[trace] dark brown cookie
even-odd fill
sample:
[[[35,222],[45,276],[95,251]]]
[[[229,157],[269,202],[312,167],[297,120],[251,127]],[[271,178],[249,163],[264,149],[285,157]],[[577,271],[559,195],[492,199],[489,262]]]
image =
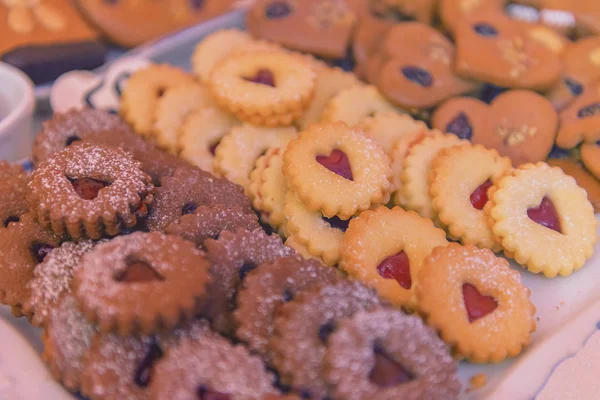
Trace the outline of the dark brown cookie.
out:
[[[4,161],[0,161],[0,227],[7,227],[10,222],[18,222],[21,216],[28,211],[27,196],[28,191],[27,186],[29,178],[21,166],[13,165]]]

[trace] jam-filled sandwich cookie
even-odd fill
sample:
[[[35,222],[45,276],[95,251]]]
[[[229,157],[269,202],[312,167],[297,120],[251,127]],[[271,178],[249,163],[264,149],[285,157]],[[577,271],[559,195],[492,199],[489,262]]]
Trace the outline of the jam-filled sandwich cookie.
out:
[[[363,130],[364,134],[374,140],[382,146],[388,155],[390,155],[397,141],[406,136],[415,136],[422,132],[427,130],[427,126],[424,122],[413,119],[410,115],[406,114],[401,115],[394,112],[382,112],[376,114],[361,121],[358,127]]]
[[[332,0],[285,0],[281,1],[267,0],[260,0],[255,3],[247,14],[246,23],[251,34],[260,38],[280,43],[286,47],[298,51],[316,54],[323,57],[332,58],[343,58],[346,54],[356,20],[356,16],[348,2]]]
[[[565,174],[572,176],[576,181],[578,185],[587,191],[588,199],[593,205],[595,212],[600,212],[600,181],[592,175],[577,161],[569,159],[548,159],[547,162],[550,166],[561,168]]]
[[[389,158],[383,148],[365,136],[360,129],[352,128],[341,122],[326,124],[314,125],[290,142],[284,154],[283,164],[288,186],[311,210],[319,210],[328,218],[335,216],[344,219],[348,219],[358,212],[388,201],[393,187],[391,182],[392,174]]]
[[[287,221],[284,210],[287,191],[287,185],[285,177],[283,173],[283,149],[273,149],[265,161],[265,166],[260,176],[260,183],[257,189],[257,198],[259,201],[254,202],[255,208],[261,212],[261,219],[275,229],[286,229],[284,226]]]
[[[404,166],[401,177],[401,181],[402,185],[400,189],[402,192],[401,200],[405,202],[400,206],[416,211],[422,216],[428,218],[434,218],[436,215],[429,192],[429,181],[428,181],[432,163],[442,149],[464,145],[468,145],[468,141],[459,138],[452,134],[443,134],[439,132],[435,132],[430,136],[425,138],[420,142],[411,147],[404,161]]]
[[[250,175],[257,159],[270,148],[275,147],[279,147],[284,148],[288,142],[297,136],[297,132],[296,128],[292,126],[284,127],[259,127],[248,124],[244,124],[232,128],[229,134],[224,136],[216,149],[214,163],[214,169],[221,175],[233,182],[247,188],[250,183]]]
[[[565,174],[558,168],[553,168],[541,162],[536,164],[526,164],[496,182],[495,188],[488,192],[489,200],[485,210],[494,234],[502,244],[506,254],[534,273],[542,273],[548,277],[566,276],[582,267],[587,259],[593,255],[595,244],[598,238],[596,230],[597,224],[593,208],[588,199],[585,190],[578,186],[573,178]]]
[[[365,211],[351,221],[344,237],[341,253],[340,267],[352,277],[376,289],[380,296],[390,301],[393,305],[412,310],[417,308],[414,290],[424,258],[428,256],[434,248],[448,245],[444,231],[435,227],[431,221],[421,217],[414,212],[408,212],[398,207],[391,209],[382,206],[374,210]]]
[[[75,298],[80,302],[81,309],[88,319],[97,323],[100,330],[104,332],[112,331],[124,335],[135,333],[149,334],[161,329],[171,328],[197,315],[204,305],[206,289],[211,281],[209,270],[210,265],[194,244],[175,236],[166,236],[157,232],[149,233],[136,232],[99,245],[83,257],[80,268],[75,271],[72,285]],[[145,292],[151,293],[161,301],[148,302]]]
[[[145,68],[135,71],[128,80],[121,97],[120,113],[123,117],[133,128],[137,133],[149,138],[154,135],[154,125],[157,106],[160,99],[168,89],[183,86],[191,86],[195,85],[195,81],[193,77],[182,70],[165,64],[154,64]]]
[[[176,170],[173,176],[164,178],[161,187],[157,188],[154,203],[145,222],[147,229],[151,231],[161,231],[165,229],[171,224],[177,222],[182,216],[193,213],[200,206],[211,206],[238,207],[248,213],[252,212],[250,200],[243,194],[243,188],[223,178],[218,178],[207,172],[196,168],[181,168]]]
[[[278,394],[274,387],[274,376],[266,370],[260,357],[250,354],[246,348],[240,345],[233,345],[224,338],[214,334],[192,334],[187,335],[168,347],[161,358],[156,362],[149,387],[150,397],[154,399],[166,400],[209,399],[260,399],[269,394]]]
[[[538,90],[546,90],[552,87],[559,78],[562,70],[560,55],[546,42],[530,34],[530,26],[520,21],[515,21],[498,11],[478,11],[469,14],[462,23],[457,26],[456,33],[456,72],[466,78],[473,79],[504,87]]]
[[[335,284],[320,285],[298,294],[294,301],[282,305],[275,321],[275,334],[271,340],[271,347],[274,353],[274,363],[280,373],[283,382],[290,385],[297,391],[303,394],[305,398],[318,399],[325,397],[327,393],[327,386],[323,376],[323,358],[325,354],[328,336],[334,331],[339,320],[350,316],[362,310],[370,310],[380,307],[382,304],[375,292],[356,282],[342,281]]]
[[[464,94],[475,90],[477,85],[458,76],[454,71],[455,51],[453,44],[439,32],[430,26],[416,22],[399,24],[392,28],[385,39],[383,46],[384,59],[377,74],[376,83],[386,98],[395,104],[414,113],[424,109],[428,109],[438,104],[449,97]]]
[[[349,318],[340,322],[336,330],[329,336],[325,358],[325,380],[333,387],[332,392],[334,398],[358,400],[371,398],[381,400],[410,399],[457,399],[461,386],[455,376],[457,368],[456,363],[449,354],[447,345],[439,339],[435,332],[424,324],[420,318],[407,315],[400,311],[390,309],[367,312],[360,312]]]
[[[509,157],[515,166],[530,162],[536,162],[545,160],[551,150],[555,140],[558,127],[558,116],[549,100],[535,92],[524,90],[509,90],[496,97],[490,105],[476,99],[463,97],[451,99],[441,105],[434,113],[432,123],[434,127],[443,131],[453,133],[459,137],[498,151],[503,156]]]
[[[446,247],[434,250],[431,256],[426,259],[420,273],[416,291],[419,303],[420,311],[425,316],[427,323],[440,332],[442,339],[452,346],[456,357],[465,357],[471,361],[479,363],[500,362],[509,357],[516,357],[530,341],[530,335],[535,329],[534,313],[536,309],[529,299],[530,291],[520,281],[520,275],[510,267],[505,259],[496,257],[492,251],[453,243]]]
[[[0,228],[8,226],[12,222],[18,222],[21,216],[28,211],[27,196],[28,190],[27,185],[29,181],[29,177],[21,166],[13,165],[5,161],[0,161]]]
[[[204,242],[208,258],[212,264],[211,273],[214,279],[209,289],[209,300],[205,312],[206,316],[211,322],[214,329],[225,334],[232,334],[235,328],[232,312],[235,307],[238,288],[250,271],[259,268],[262,264],[276,260],[276,259],[293,255],[294,251],[283,244],[281,238],[277,235],[268,235],[261,230],[247,231],[243,229],[239,229],[234,232],[222,232],[218,240],[209,239]]]
[[[85,359],[89,352],[91,342],[98,334],[96,329],[80,312],[76,301],[70,294],[62,296],[54,308],[50,309],[47,317],[47,325],[42,338],[44,345],[44,352],[42,356],[48,365],[54,377],[62,383],[69,390],[76,392],[81,388],[81,376],[83,372]]]
[[[44,259],[41,263],[37,265],[33,271],[33,276],[27,285],[30,295],[23,307],[23,312],[27,315],[32,315],[31,320],[32,324],[40,326],[46,326],[52,312],[56,307],[62,297],[71,293],[71,284],[74,270],[78,267],[84,254],[92,250],[95,246],[95,242],[89,240],[85,240],[78,243],[70,242],[65,242],[59,247],[51,251]]]
[[[18,222],[11,222],[7,228],[0,228],[0,303],[11,306],[15,315],[22,315],[23,310],[21,308],[30,297],[30,290],[27,285],[34,276],[34,270],[39,263],[43,262],[47,255],[60,245],[61,239],[50,232],[43,229],[36,224],[31,214],[23,214]]]
[[[135,227],[139,218],[147,215],[149,206],[153,201],[154,186],[149,175],[140,170],[140,163],[132,159],[129,154],[120,149],[99,146],[84,142],[72,145],[41,163],[33,173],[30,185],[29,203],[41,226],[52,230],[58,235],[69,235],[76,240],[86,237],[97,240],[104,235],[115,236],[125,229]]]
[[[233,54],[221,61],[211,72],[209,86],[217,102],[241,120],[257,125],[276,126],[289,125],[305,111],[314,96],[316,73],[311,65],[298,57],[279,51],[258,51]]]
[[[181,150],[180,156],[192,164],[208,172],[214,173],[214,158],[216,153],[216,149],[219,145],[222,138],[232,130],[232,128],[240,124],[240,121],[228,113],[220,109],[213,107],[207,107],[195,111],[189,114],[184,121],[182,125],[178,143]]]
[[[238,308],[234,312],[234,317],[239,325],[236,331],[236,336],[241,340],[247,343],[250,349],[262,355],[268,363],[272,358],[272,353],[269,343],[274,331],[274,321],[280,306],[291,301],[301,292],[316,284],[331,284],[340,281],[341,277],[335,269],[326,267],[315,260],[305,260],[297,255],[279,259],[263,265],[258,269],[249,273],[240,288],[237,299]]]
[[[462,146],[442,150],[433,162],[429,178],[432,201],[432,205],[437,215],[438,221],[447,229],[450,236],[464,244],[471,244],[496,251],[501,251],[489,226],[483,210],[488,200],[488,191],[498,179],[510,171],[512,167],[510,159],[501,156],[494,150],[487,149],[480,145]]]
[[[250,174],[250,182],[246,190],[247,195],[252,201],[255,210],[260,211],[262,206],[262,198],[259,194],[259,190],[262,184],[264,170],[266,169],[269,159],[272,155],[281,151],[280,148],[269,148],[264,154],[257,158],[253,168]]]

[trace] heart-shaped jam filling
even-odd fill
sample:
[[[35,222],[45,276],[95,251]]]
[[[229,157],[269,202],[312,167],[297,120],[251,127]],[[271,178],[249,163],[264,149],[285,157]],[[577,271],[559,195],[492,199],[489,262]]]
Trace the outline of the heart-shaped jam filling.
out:
[[[99,194],[100,190],[110,185],[110,183],[103,181],[91,178],[82,178],[78,179],[70,179],[72,185],[76,193],[81,199],[88,200],[92,200],[96,198]]]
[[[329,156],[320,155],[316,156],[316,161],[323,166],[338,175],[353,182],[353,176],[349,159],[345,152],[338,149],[334,149]]]
[[[470,196],[470,201],[473,207],[478,210],[482,210],[487,203],[489,199],[488,198],[488,191],[491,186],[493,186],[493,182],[489,179],[481,184]]]
[[[35,243],[32,243],[30,248],[31,252],[35,258],[38,262],[39,263],[43,262],[45,258],[54,248],[54,247],[48,244],[37,242],[33,242]]]
[[[404,251],[400,251],[400,252],[386,258],[377,266],[377,271],[382,278],[389,279],[395,279],[403,288],[408,290],[412,287],[412,283],[409,258]]]
[[[328,218],[324,216],[323,215],[322,220],[323,220],[329,224],[332,228],[337,229],[345,233],[349,226],[350,220],[351,219],[345,220],[339,218],[339,217],[335,216],[331,218]]]
[[[482,295],[475,286],[465,283],[462,288],[463,294],[463,299],[468,316],[469,322],[471,323],[479,319],[484,317],[494,311],[498,307],[498,303],[493,297]]]
[[[244,77],[243,79],[247,81],[268,86],[272,87],[276,87],[275,77],[272,71],[268,69],[262,68],[257,71],[255,75],[251,77]]]
[[[186,215],[194,213],[198,207],[196,203],[192,202],[187,202],[182,208],[182,215]]]
[[[157,281],[164,281],[164,279],[152,266],[145,262],[140,260],[131,260],[123,271],[121,271],[116,275],[115,280],[119,282],[132,283],[141,283]]]
[[[489,24],[485,23],[478,23],[473,26],[474,31],[478,34],[482,36],[490,37],[494,37],[498,35],[498,33],[497,29],[493,26]]]
[[[319,327],[319,333],[318,331],[319,338],[324,345],[327,341],[328,337],[334,332],[336,328],[336,323],[332,320],[331,320]]]
[[[430,87],[433,83],[433,78],[431,74],[426,70],[420,67],[414,66],[405,66],[401,70],[405,78],[423,87]]]
[[[78,136],[76,135],[72,135],[66,138],[65,144],[67,147],[69,146],[75,142],[83,140]]]
[[[134,377],[134,381],[137,386],[144,388],[148,386],[151,380],[153,367],[158,360],[163,357],[163,352],[161,348],[157,342],[153,341],[148,349],[146,354],[140,363],[135,372]]]
[[[600,103],[595,103],[584,107],[579,110],[577,116],[582,119],[592,117],[599,115],[600,115]]]
[[[199,400],[231,400],[234,398],[229,394],[221,393],[213,390],[203,385],[198,387],[197,394]]]
[[[446,127],[446,132],[455,134],[457,136],[462,139],[470,140],[472,136],[473,132],[469,119],[464,112],[460,112],[459,114],[450,121]]]
[[[265,12],[265,16],[270,19],[276,19],[283,18],[291,14],[293,10],[289,3],[285,1],[273,1],[266,7]]]
[[[8,227],[9,224],[13,222],[18,222],[20,221],[20,217],[16,216],[9,216],[3,223],[4,227]]]
[[[414,379],[413,375],[400,364],[387,354],[385,352],[381,347],[375,346],[374,351],[375,363],[369,375],[369,380],[379,387],[393,387],[410,381]]]
[[[545,227],[553,230],[557,232],[562,233],[560,220],[555,207],[552,201],[548,197],[544,197],[538,207],[528,209],[527,212],[528,217],[535,222]]]
[[[566,85],[573,96],[579,96],[583,91],[583,85],[572,78],[568,77],[564,79],[565,86]]]

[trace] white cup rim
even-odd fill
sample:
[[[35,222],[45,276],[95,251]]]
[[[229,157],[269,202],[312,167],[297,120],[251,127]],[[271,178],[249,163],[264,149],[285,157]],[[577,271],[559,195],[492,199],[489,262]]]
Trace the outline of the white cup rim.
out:
[[[10,135],[10,132],[5,128],[12,125],[22,118],[32,110],[35,102],[35,93],[34,84],[26,74],[19,69],[13,66],[3,62],[0,62],[0,71],[5,72],[16,82],[23,88],[23,95],[18,103],[9,105],[8,115],[5,115],[0,121],[0,136]],[[2,85],[1,80],[0,85]]]

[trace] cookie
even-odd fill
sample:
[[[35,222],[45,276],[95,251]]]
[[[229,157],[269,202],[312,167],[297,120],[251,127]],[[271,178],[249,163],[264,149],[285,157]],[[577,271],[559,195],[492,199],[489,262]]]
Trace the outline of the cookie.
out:
[[[382,51],[385,57],[379,68],[377,82],[379,88],[385,97],[398,106],[408,110],[418,110],[430,108],[450,97],[467,93],[475,90],[478,85],[467,81],[457,76],[454,70],[455,58],[455,52],[453,44],[439,32],[427,25],[415,22],[409,22],[394,26],[388,33],[382,46]]]
[[[377,204],[386,203],[392,190],[390,160],[381,147],[363,135],[359,129],[351,128],[341,122],[326,124],[314,125],[306,131],[300,133],[298,137],[290,142],[284,154],[283,169],[290,190],[296,193],[310,210],[319,210],[328,218],[336,216],[342,219],[348,219],[356,213]]]
[[[587,191],[588,199],[593,205],[595,212],[600,212],[600,181],[583,168],[581,164],[573,160],[565,159],[548,159],[547,162],[550,166],[561,168],[565,174],[572,176],[576,181],[578,185]]]
[[[362,17],[357,23],[352,41],[352,54],[357,65],[353,72],[362,79],[367,80],[366,72],[368,60],[378,51],[381,45],[381,38],[386,36],[390,29],[395,25],[393,21],[375,17],[376,18]]]
[[[18,222],[21,216],[28,211],[27,196],[28,191],[27,186],[29,178],[21,166],[12,165],[4,161],[0,161],[0,227],[7,227],[12,222]]]
[[[556,140],[556,144],[563,149],[571,149],[583,142],[592,145],[600,139],[600,132],[597,128],[600,117],[600,85],[593,85],[584,93],[573,101],[568,107],[561,111],[559,115],[560,121],[560,126]]]
[[[185,2],[183,1],[146,3],[148,2],[124,1],[107,2],[102,0],[77,0],[75,4],[82,14],[98,28],[110,40],[123,47],[134,47],[168,34],[213,18],[230,10],[232,4],[231,0]]]
[[[314,54],[328,58],[344,58],[349,44],[356,17],[352,10],[344,0],[304,0],[300,1],[294,0],[275,1],[271,0],[259,0],[252,6],[247,15],[246,22],[249,31],[252,35],[263,39],[280,43],[284,46],[294,50]]]
[[[96,329],[79,311],[77,301],[70,295],[64,295],[50,311],[46,317],[48,322],[42,338],[44,345],[44,351],[42,357],[48,365],[54,377],[62,383],[64,387],[71,391],[76,392],[81,388],[81,378],[84,368],[84,361],[89,351],[93,338],[98,335]]]
[[[400,311],[390,309],[358,313],[346,320],[341,321],[335,332],[330,335],[325,356],[325,374],[327,383],[331,385],[333,397],[351,400],[358,400],[368,398],[386,400],[401,399],[458,399],[461,386],[456,377],[457,367],[449,353],[448,346],[440,340],[435,332],[424,324],[419,317],[406,315]]]
[[[321,285],[301,293],[292,301],[281,306],[275,322],[275,334],[270,341],[274,354],[273,361],[281,375],[282,382],[289,384],[306,398],[311,399],[323,398],[327,393],[327,387],[323,376],[324,358],[326,350],[327,338],[334,330],[339,321],[362,310],[372,310],[382,305],[375,292],[356,282],[342,281],[338,283]]]
[[[487,82],[502,87],[537,90],[547,90],[559,79],[562,68],[559,55],[545,43],[540,41],[529,35],[529,26],[519,21],[512,20],[503,14],[496,11],[479,11],[468,14],[463,23],[457,26],[456,35],[456,72],[466,78]]]
[[[473,0],[440,0],[438,6],[438,13],[444,28],[451,33],[455,32],[463,19],[471,14],[480,11],[488,11],[502,13],[506,0],[489,0],[485,1]]]
[[[29,299],[30,291],[27,285],[34,276],[34,268],[45,259],[47,255],[60,245],[61,239],[37,225],[31,214],[23,214],[18,222],[12,222],[5,228],[0,228],[0,302],[13,308],[14,314],[22,314],[21,306]]]
[[[391,154],[393,147],[399,139],[405,136],[416,136],[427,130],[427,126],[424,122],[415,120],[410,116],[406,114],[401,115],[394,112],[382,112],[366,118],[359,123],[358,128],[362,129],[365,135],[373,139],[383,147],[387,154]]]
[[[264,154],[257,158],[251,173],[250,174],[250,182],[246,190],[247,195],[251,198],[255,210],[261,210],[263,200],[259,193],[259,190],[263,182],[263,173],[267,166],[267,163],[272,154],[281,152],[279,148],[269,148]]]
[[[154,231],[162,231],[185,215],[193,213],[199,206],[210,206],[238,207],[247,212],[252,212],[250,200],[243,193],[243,188],[222,178],[218,178],[209,173],[196,168],[181,168],[176,170],[173,176],[163,179],[162,186],[156,189],[155,200],[147,218],[144,222],[147,230]]]
[[[558,116],[552,105],[546,98],[532,91],[520,90],[509,90],[497,96],[489,106],[481,101],[470,98],[456,98],[448,100],[437,109],[433,116],[432,125],[438,129],[456,134],[460,138],[469,139],[473,142],[498,151],[502,155],[510,158],[515,166],[526,163],[542,161],[547,157],[552,148],[558,127]]]
[[[305,260],[297,255],[276,260],[262,265],[259,269],[250,272],[240,287],[237,298],[238,307],[234,312],[234,317],[238,325],[236,335],[239,339],[248,344],[249,348],[259,354],[269,363],[272,358],[272,352],[269,343],[273,335],[274,323],[278,308],[285,303],[292,301],[299,293],[316,284],[334,283],[342,279],[335,269],[329,268],[314,260]]]
[[[522,284],[518,273],[512,270],[506,260],[495,256],[490,250],[452,243],[448,247],[435,249],[430,257],[426,259],[420,273],[416,291],[421,311],[429,325],[440,332],[442,339],[452,346],[456,357],[465,357],[470,361],[478,363],[492,362],[497,363],[509,357],[516,357],[530,342],[530,336],[536,327],[534,319],[535,309],[529,298],[530,290]]]
[[[0,6],[0,20],[5,21],[0,28],[0,35],[3,39],[0,45],[0,59],[21,69],[37,84],[52,81],[65,72],[76,69],[93,69],[104,63],[106,48],[97,40],[99,35],[77,11],[68,0],[45,0],[40,2],[32,3],[25,2],[21,3],[3,2]]]
[[[285,199],[287,192],[287,185],[285,177],[283,173],[283,149],[275,149],[267,158],[265,167],[261,175],[261,182],[256,196],[261,199],[259,209],[261,213],[261,218],[275,229],[281,228],[287,221],[284,211]]]
[[[235,307],[237,289],[249,272],[267,262],[293,255],[293,250],[283,245],[280,237],[276,235],[269,236],[260,230],[248,231],[239,229],[234,232],[222,232],[218,240],[209,239],[204,242],[208,258],[212,264],[211,271],[213,282],[209,289],[209,301],[204,313],[211,322],[214,329],[225,334],[232,334],[235,329],[235,323],[232,316],[232,312]]]
[[[301,116],[303,111],[307,108],[314,95],[316,74],[311,65],[298,57],[279,51],[257,51],[233,54],[223,60],[213,68],[210,76],[209,87],[217,102],[241,120],[255,125],[276,126],[290,125],[292,121]]]
[[[488,190],[498,180],[512,169],[511,160],[501,156],[494,150],[487,149],[480,145],[473,146],[461,146],[442,150],[432,163],[429,177],[430,193],[434,210],[441,225],[447,229],[449,236],[465,245],[469,244],[491,249],[497,252],[501,250],[489,226],[483,210],[488,200]]]
[[[382,206],[372,210],[366,211],[351,221],[344,237],[341,252],[340,267],[352,277],[377,290],[380,296],[395,306],[411,310],[418,309],[414,290],[424,258],[428,256],[434,248],[447,245],[445,231],[435,227],[431,221],[421,217],[414,212],[407,212],[397,206],[391,209]]]
[[[167,236],[156,232],[150,233],[135,232],[129,235],[116,238],[109,242],[101,244],[83,257],[80,267],[74,273],[72,286],[74,296],[79,302],[82,311],[87,318],[97,324],[100,332],[116,332],[121,335],[136,334],[148,335],[160,330],[172,328],[195,317],[204,307],[206,289],[212,280],[209,271],[210,264],[194,244],[175,236]],[[152,293],[158,301],[153,304],[148,300],[144,293]]]
[[[139,162],[133,160],[129,154],[119,149],[99,146],[84,142],[72,145],[41,163],[33,173],[30,185],[29,204],[41,226],[52,231],[59,236],[67,235],[76,240],[83,238],[98,239],[104,235],[115,236],[125,229],[135,227],[139,218],[147,215],[149,206],[153,201],[154,187],[149,176],[141,171]]]

